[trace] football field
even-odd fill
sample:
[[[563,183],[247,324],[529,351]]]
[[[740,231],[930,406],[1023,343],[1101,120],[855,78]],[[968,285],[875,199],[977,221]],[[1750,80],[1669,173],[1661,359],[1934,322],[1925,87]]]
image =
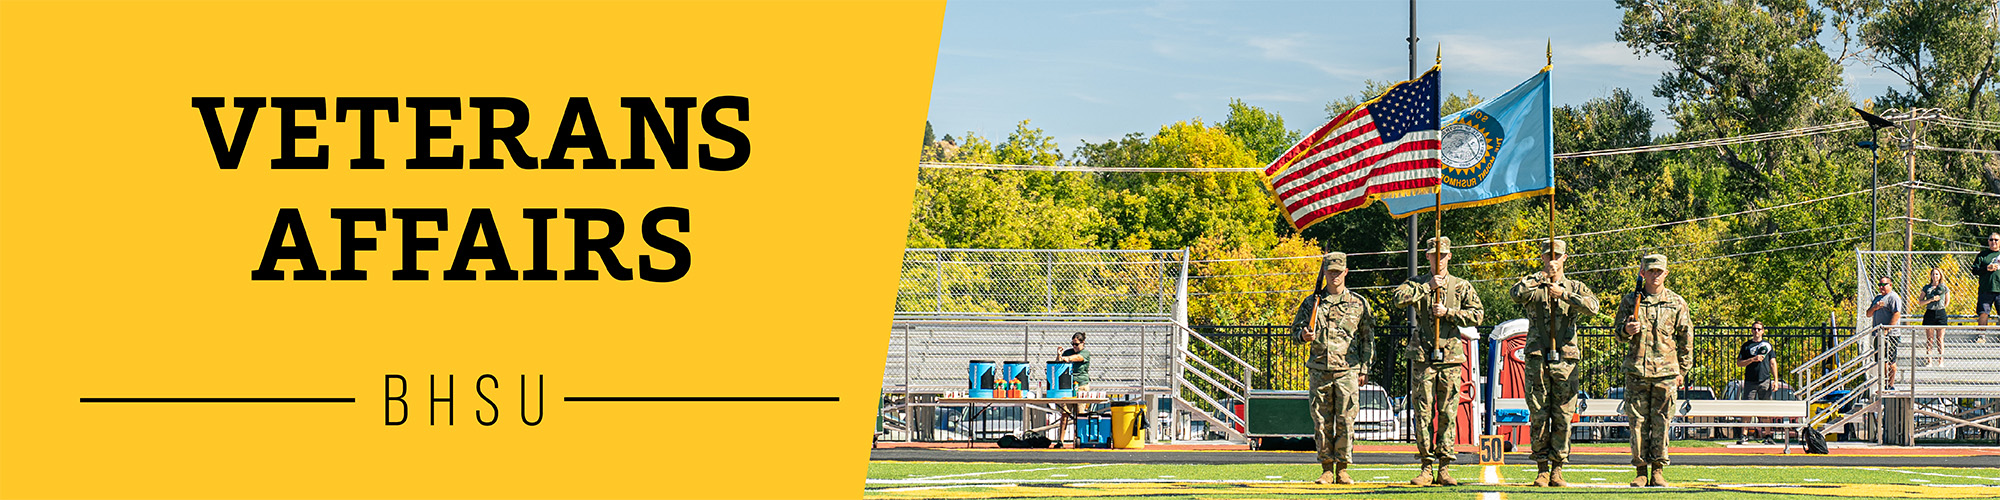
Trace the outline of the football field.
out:
[[[1313,485],[1319,471],[1317,464],[1182,464],[930,462],[874,461],[870,465],[864,498],[965,498],[978,499],[1067,497],[1173,499],[1220,498],[1290,498],[1507,499],[1645,498],[1653,500],[1828,497],[1856,498],[1979,499],[2000,498],[2000,469],[1947,467],[1799,466],[1676,466],[1666,469],[1671,488],[1631,488],[1626,485],[1635,472],[1630,466],[1574,465],[1565,469],[1571,488],[1539,488],[1528,484],[1535,474],[1533,464],[1496,466],[1497,484],[1485,484],[1485,466],[1455,465],[1450,472],[1463,484],[1455,487],[1418,487],[1406,485],[1417,469],[1416,465],[1357,465],[1349,469],[1356,485]]]

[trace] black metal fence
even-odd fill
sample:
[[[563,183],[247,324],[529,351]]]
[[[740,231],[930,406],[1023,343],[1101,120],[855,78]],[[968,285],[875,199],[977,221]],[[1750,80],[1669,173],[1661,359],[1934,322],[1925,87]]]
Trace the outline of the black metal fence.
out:
[[[1193,327],[1197,331],[1260,370],[1250,382],[1254,389],[1302,390],[1306,388],[1304,361],[1308,353],[1306,344],[1292,339],[1287,325],[1210,325]],[[1748,326],[1701,326],[1696,328],[1693,373],[1687,386],[1712,388],[1721,399],[1730,381],[1741,380],[1743,369],[1736,365],[1738,351],[1751,336]],[[1582,364],[1578,367],[1579,387],[1592,397],[1604,397],[1609,389],[1623,386],[1623,358],[1626,350],[1608,326],[1582,327],[1578,344],[1582,351]],[[1796,366],[1853,333],[1851,327],[1833,326],[1767,327],[1766,338],[1775,348],[1775,378],[1796,387],[1790,372]],[[1394,397],[1408,395],[1409,358],[1404,350],[1412,329],[1405,324],[1376,329],[1374,364],[1367,370],[1370,383],[1380,385]],[[1483,361],[1492,351],[1491,326],[1482,326],[1479,354]],[[1195,353],[1206,358],[1215,355],[1198,348]]]

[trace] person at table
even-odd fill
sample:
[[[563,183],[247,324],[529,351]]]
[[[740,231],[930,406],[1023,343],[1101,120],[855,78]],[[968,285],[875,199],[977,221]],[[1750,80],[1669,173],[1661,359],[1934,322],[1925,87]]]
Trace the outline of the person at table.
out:
[[[1374,337],[1372,316],[1367,301],[1345,287],[1345,280],[1348,270],[1346,253],[1334,252],[1323,257],[1320,269],[1320,287],[1300,302],[1291,325],[1294,339],[1309,343],[1309,355],[1304,364],[1308,371],[1310,409],[1315,426],[1316,453],[1323,472],[1315,482],[1319,484],[1354,484],[1347,470],[1352,461],[1353,425],[1359,406],[1359,386],[1372,359]]]
[[[1072,337],[1071,347],[1060,352],[1055,360],[1073,363],[1071,371],[1076,391],[1089,391],[1089,370],[1091,355],[1085,348],[1086,334],[1082,332],[1075,332]]]

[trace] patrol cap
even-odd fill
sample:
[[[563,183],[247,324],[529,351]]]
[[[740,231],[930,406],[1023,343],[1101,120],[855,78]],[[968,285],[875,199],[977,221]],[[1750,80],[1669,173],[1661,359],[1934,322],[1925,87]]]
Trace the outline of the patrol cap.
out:
[[[1331,270],[1348,271],[1347,254],[1340,252],[1331,252],[1324,256],[1322,262],[1322,272]]]
[[[1649,254],[1640,258],[1640,270],[1643,271],[1655,269],[1666,270],[1668,261],[1666,256],[1659,254]]]
[[[1427,240],[1428,249],[1426,253],[1434,253],[1451,254],[1451,241],[1448,236],[1441,236]]]
[[[1551,253],[1561,255],[1567,255],[1567,246],[1565,241],[1557,239],[1544,244],[1544,253],[1546,254]]]

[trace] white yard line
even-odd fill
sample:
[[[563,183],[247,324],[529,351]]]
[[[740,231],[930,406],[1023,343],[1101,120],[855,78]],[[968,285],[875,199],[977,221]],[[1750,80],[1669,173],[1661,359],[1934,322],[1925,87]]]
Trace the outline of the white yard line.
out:
[[[1097,479],[1087,480],[1065,479],[1022,479],[1018,480],[980,479],[950,479],[940,480],[918,479],[867,479],[866,484],[878,485],[960,484],[973,485],[1008,484],[1012,483],[1029,484],[1091,484],[1114,483],[1193,483],[1216,484],[1266,484],[1305,483],[1309,481],[1230,479]]]
[[[996,488],[1007,487],[1015,487],[1019,484],[977,484],[973,485],[957,485],[935,486],[895,488],[875,490],[877,492],[901,492],[958,488],[981,487],[992,487]]]
[[[1921,472],[1893,469],[1858,467],[1856,469],[1898,473],[1905,474],[1968,479],[1973,479],[2000,482],[2000,478],[1958,475],[1928,472]]]
[[[994,474],[1044,471],[1055,470],[1070,470],[1115,465],[1119,464],[1086,464],[1084,465],[1061,467],[1055,467],[1032,469],[1006,470],[944,475],[915,478],[918,480],[931,480],[956,477],[961,477]]]

